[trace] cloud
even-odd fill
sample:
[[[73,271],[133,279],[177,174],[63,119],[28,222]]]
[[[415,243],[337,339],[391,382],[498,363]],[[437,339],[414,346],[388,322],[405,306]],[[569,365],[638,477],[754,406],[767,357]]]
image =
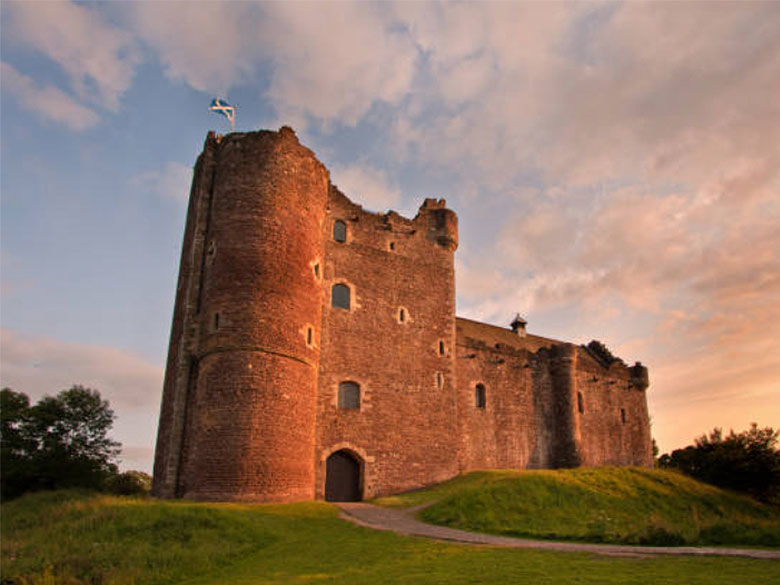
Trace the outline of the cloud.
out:
[[[1,385],[29,395],[33,402],[45,395],[53,395],[74,385],[79,384],[98,390],[103,398],[108,400],[117,417],[111,436],[123,444],[122,467],[150,471],[158,412],[162,391],[163,370],[160,366],[132,353],[115,348],[73,343],[40,336],[24,335],[8,329],[0,329]]]
[[[391,209],[401,203],[401,193],[397,186],[390,182],[386,172],[380,169],[373,168],[366,165],[357,164],[344,167],[334,167],[331,173],[332,180],[347,196],[363,205],[369,209],[382,211]]]
[[[129,34],[105,22],[97,11],[72,2],[58,1],[54,2],[12,2],[4,4],[6,22],[3,27],[16,42],[34,49],[58,64],[68,76],[71,87],[82,100],[99,105],[113,111],[118,111],[121,96],[131,85],[135,67],[140,59]]]
[[[145,172],[133,178],[135,183],[154,192],[163,197],[170,198],[180,202],[186,203],[188,200],[193,170],[191,166],[174,161],[168,161],[162,169]]]
[[[263,35],[263,20],[257,7],[249,3],[198,2],[187,5],[185,10],[181,4],[173,2],[134,2],[121,5],[118,9],[133,32],[155,52],[168,77],[185,82],[195,89],[224,96],[231,87],[245,83],[263,57],[258,48]]]
[[[38,87],[32,79],[20,73],[10,65],[4,62],[0,66],[0,75],[2,79],[4,89],[14,95],[19,105],[35,114],[43,119],[63,124],[75,131],[81,131],[91,127],[98,123],[100,118],[96,112],[78,103],[65,93],[54,86]]]
[[[390,14],[384,11],[382,5],[363,3],[310,4],[306,3],[270,3],[264,5],[265,19],[261,34],[265,35],[264,44],[274,55],[274,66],[267,94],[277,109],[281,119],[300,119],[307,115],[328,122],[334,121],[353,126],[365,116],[374,103],[381,102],[396,105],[409,92],[414,78],[418,52],[411,39],[395,25]]]
[[[24,335],[3,328],[0,340],[2,359],[2,384],[37,398],[45,394],[54,394],[75,384],[79,384],[95,388],[117,408],[134,410],[147,408],[151,405],[158,406],[161,394],[162,380],[162,368],[139,356],[114,348],[71,343],[49,338]]]

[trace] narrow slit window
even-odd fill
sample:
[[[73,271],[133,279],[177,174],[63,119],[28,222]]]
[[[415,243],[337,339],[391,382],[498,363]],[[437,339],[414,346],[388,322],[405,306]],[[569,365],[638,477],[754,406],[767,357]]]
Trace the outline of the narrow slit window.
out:
[[[627,421],[627,417],[626,412],[624,408],[621,408],[620,411],[621,421],[624,425]]]
[[[332,286],[331,301],[332,307],[350,310],[350,290],[348,286],[340,283]]]
[[[388,247],[390,251],[395,251],[395,242],[391,242],[393,241],[389,242]]]
[[[444,385],[444,377],[442,373],[437,371],[436,376],[436,384],[437,388],[442,389]]]
[[[445,344],[443,340],[440,340],[438,346],[439,355],[444,357],[446,351]]]
[[[577,394],[577,403],[578,411],[580,414],[584,413],[584,400],[583,395],[580,391]]]
[[[484,385],[480,383],[476,385],[475,392],[475,404],[476,408],[482,409],[486,409],[486,389]]]
[[[218,312],[214,314],[213,319],[213,328],[215,331],[219,329],[220,323],[220,315]]]
[[[318,262],[313,265],[313,270],[315,278],[319,279],[320,275],[320,266],[319,262]]]
[[[310,326],[307,329],[307,338],[306,336],[307,341],[307,345],[311,346],[313,343],[313,330]]]
[[[346,242],[347,236],[347,227],[345,222],[341,220],[336,220],[333,225],[333,239],[338,242]]]
[[[338,407],[345,410],[359,410],[360,406],[360,387],[357,383],[349,381],[339,383],[338,396]]]
[[[400,308],[398,315],[398,318],[400,323],[404,323],[406,319],[406,313],[404,308]]]

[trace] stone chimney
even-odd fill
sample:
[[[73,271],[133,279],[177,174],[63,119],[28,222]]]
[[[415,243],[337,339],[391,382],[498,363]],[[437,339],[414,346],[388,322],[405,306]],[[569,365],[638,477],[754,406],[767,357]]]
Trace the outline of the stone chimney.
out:
[[[513,320],[510,325],[514,333],[520,337],[526,337],[526,329],[527,321],[522,318],[518,312]]]

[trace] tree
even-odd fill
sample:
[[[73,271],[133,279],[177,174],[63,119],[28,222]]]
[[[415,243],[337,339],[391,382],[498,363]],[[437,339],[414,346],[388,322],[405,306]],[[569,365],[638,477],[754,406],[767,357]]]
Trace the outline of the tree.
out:
[[[661,467],[675,468],[695,478],[718,486],[745,492],[761,500],[780,503],[780,451],[777,447],[780,432],[768,427],[761,429],[754,422],[750,429],[737,434],[732,430],[727,437],[718,427],[709,434],[698,437],[692,445],[673,451],[671,455],[665,454],[658,460]]]
[[[113,424],[114,414],[107,401],[102,399],[98,391],[77,385],[52,397],[46,396],[31,408],[26,395],[7,389],[2,390],[3,419],[2,424],[3,463],[2,486],[2,498],[14,497],[26,491],[72,487],[100,488],[108,477],[116,473],[115,459],[119,452],[120,444],[110,439],[107,434]]]

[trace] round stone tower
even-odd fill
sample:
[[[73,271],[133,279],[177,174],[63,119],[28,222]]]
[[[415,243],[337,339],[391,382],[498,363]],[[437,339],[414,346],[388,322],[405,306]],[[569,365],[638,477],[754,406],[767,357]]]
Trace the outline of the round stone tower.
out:
[[[323,225],[329,181],[327,169],[297,139],[292,129],[285,127],[276,132],[233,133],[221,138],[210,134],[200,160],[209,159],[208,173],[196,166],[192,197],[208,198],[190,204],[187,229],[180,276],[174,322],[182,321],[178,340],[172,335],[155,466],[155,492],[160,496],[218,500],[288,501],[314,498],[314,452],[317,378],[322,304]]]

